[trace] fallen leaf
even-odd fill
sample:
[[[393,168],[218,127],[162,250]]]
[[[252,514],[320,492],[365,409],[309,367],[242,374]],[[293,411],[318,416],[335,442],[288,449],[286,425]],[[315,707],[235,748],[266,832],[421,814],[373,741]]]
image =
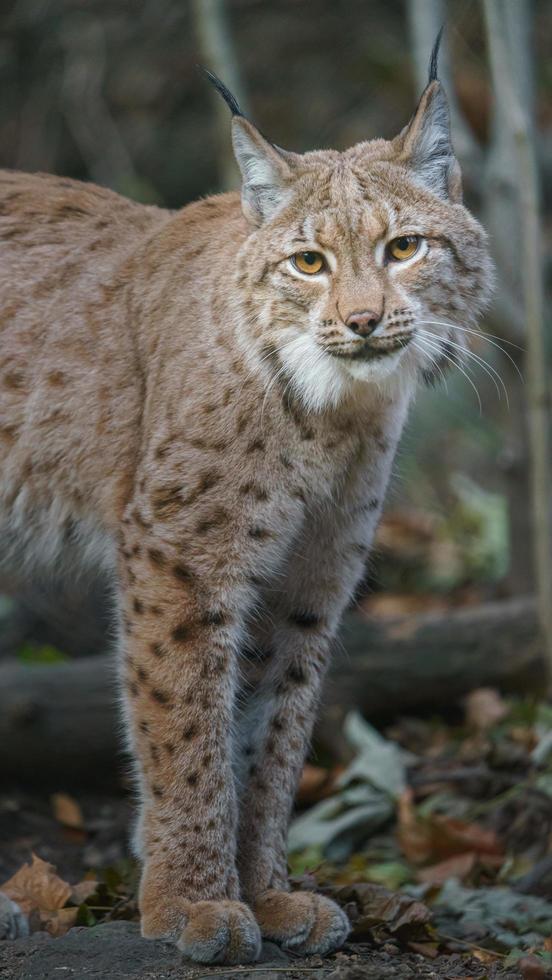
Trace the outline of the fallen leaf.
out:
[[[411,951],[422,955],[425,957],[432,959],[436,958],[438,954],[438,944],[434,942],[423,942],[409,941],[407,945]]]
[[[480,732],[487,732],[507,716],[509,712],[509,708],[496,689],[488,688],[480,688],[470,692],[465,699],[466,725]]]
[[[71,901],[78,905],[82,904],[84,902],[97,891],[99,884],[98,880],[86,879],[73,886],[71,893]]]
[[[40,913],[40,921],[41,929],[48,932],[51,936],[56,937],[62,936],[75,925],[78,913],[78,908],[63,908],[53,911]]]
[[[432,858],[446,859],[453,856],[473,852],[479,855],[499,856],[503,855],[503,847],[494,830],[485,828],[474,822],[468,822],[438,813],[420,817],[413,804],[413,795],[410,789],[400,796],[398,804],[398,817],[397,838],[402,851],[408,860],[416,864],[424,864]]]
[[[392,891],[399,889],[404,884],[413,880],[414,876],[411,869],[406,863],[399,861],[385,861],[377,863],[369,863],[362,873],[367,880],[373,883],[382,885],[388,888]],[[359,878],[358,872],[355,881]]]
[[[547,973],[546,966],[536,957],[532,955],[527,955],[518,960],[517,966],[524,980],[545,980],[546,974]]]
[[[62,908],[70,898],[72,890],[70,885],[58,876],[54,866],[44,861],[33,853],[31,864],[25,864],[7,881],[0,886],[0,890],[17,903],[25,914],[29,914],[32,910],[51,911]]]
[[[428,823],[419,820],[413,801],[413,793],[411,789],[407,789],[399,796],[397,808],[398,823],[397,828],[397,839],[402,852],[408,860],[414,863],[424,863],[430,858],[432,851],[431,833]]]
[[[360,883],[331,891],[333,896],[341,905],[346,905],[350,911],[354,937],[358,938],[367,934],[372,935],[376,932],[383,941],[391,936],[399,935],[402,940],[424,941],[428,937],[426,927],[431,917],[429,909],[421,902],[404,893],[398,892],[394,893],[381,886],[368,883]]]
[[[84,821],[82,811],[76,800],[67,794],[61,793],[56,793],[51,796],[51,802],[54,815],[57,821],[66,827],[80,830],[84,828]]]
[[[496,962],[500,958],[496,953],[492,951],[488,951],[481,948],[473,948],[470,952],[474,959],[476,959],[481,962],[487,964]]]
[[[504,886],[470,888],[462,885],[455,878],[446,881],[432,904],[433,924],[443,934],[476,943],[480,945],[491,938],[493,949],[514,954],[517,949],[524,956],[525,951],[539,947],[549,934],[552,920],[552,903],[537,896],[518,893]]]
[[[433,885],[441,885],[449,878],[453,877],[462,881],[467,878],[474,868],[478,859],[474,852],[466,852],[468,853],[455,855],[445,860],[417,872],[416,879],[420,882]]]
[[[333,860],[346,860],[353,850],[356,844],[366,839],[370,834],[389,821],[393,814],[393,805],[388,796],[381,791],[366,785],[359,784],[342,790],[337,794],[320,802],[294,819],[289,830],[288,845],[290,854],[303,851],[315,847],[327,858]]]
[[[327,769],[306,764],[303,770],[296,798],[299,805],[304,806],[310,805],[319,801],[329,796],[333,792],[336,780],[343,770],[343,767],[335,767],[332,769]]]
[[[472,850],[478,854],[503,855],[503,848],[494,830],[485,828],[474,822],[469,823],[458,819],[437,814],[430,819],[433,848],[436,853],[446,856]]]

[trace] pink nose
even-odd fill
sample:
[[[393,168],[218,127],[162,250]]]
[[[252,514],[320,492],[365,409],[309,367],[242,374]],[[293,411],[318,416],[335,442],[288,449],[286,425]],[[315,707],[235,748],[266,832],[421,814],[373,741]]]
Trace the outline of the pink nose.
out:
[[[347,326],[355,333],[362,337],[366,337],[370,335],[381,321],[382,314],[369,310],[368,311],[356,312],[351,313],[345,321]]]

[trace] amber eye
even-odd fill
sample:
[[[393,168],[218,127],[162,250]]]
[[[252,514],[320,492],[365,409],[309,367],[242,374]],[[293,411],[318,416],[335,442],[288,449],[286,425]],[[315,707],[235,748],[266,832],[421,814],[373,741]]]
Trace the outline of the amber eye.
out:
[[[292,262],[299,271],[308,275],[314,275],[321,272],[325,267],[325,261],[323,256],[319,252],[306,251],[297,253],[292,257]]]
[[[420,242],[420,236],[416,235],[405,235],[392,240],[387,247],[388,256],[395,261],[403,261],[412,257],[418,250]]]

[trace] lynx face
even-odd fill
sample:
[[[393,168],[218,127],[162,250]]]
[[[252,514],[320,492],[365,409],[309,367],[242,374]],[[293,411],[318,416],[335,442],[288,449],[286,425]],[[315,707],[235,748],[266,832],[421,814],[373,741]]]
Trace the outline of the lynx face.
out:
[[[296,155],[273,148],[241,115],[234,118],[234,145],[243,176],[243,207],[254,228],[240,256],[240,272],[248,278],[250,303],[257,313],[251,325],[252,335],[278,360],[282,375],[310,409],[321,409],[363,389],[366,383],[379,385],[440,371],[447,361],[460,359],[467,334],[460,328],[471,327],[487,303],[492,277],[484,231],[461,203],[460,171],[451,151],[446,104],[440,84],[429,85],[409,126],[393,141],[378,140],[360,144],[344,152],[324,151]]]

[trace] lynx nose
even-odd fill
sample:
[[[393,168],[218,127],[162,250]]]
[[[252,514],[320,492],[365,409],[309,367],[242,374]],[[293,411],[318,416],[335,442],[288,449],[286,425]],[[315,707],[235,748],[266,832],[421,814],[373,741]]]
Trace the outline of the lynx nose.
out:
[[[383,314],[368,310],[369,311],[357,312],[351,313],[346,320],[346,324],[353,332],[362,337],[367,337],[376,329],[381,320]]]

